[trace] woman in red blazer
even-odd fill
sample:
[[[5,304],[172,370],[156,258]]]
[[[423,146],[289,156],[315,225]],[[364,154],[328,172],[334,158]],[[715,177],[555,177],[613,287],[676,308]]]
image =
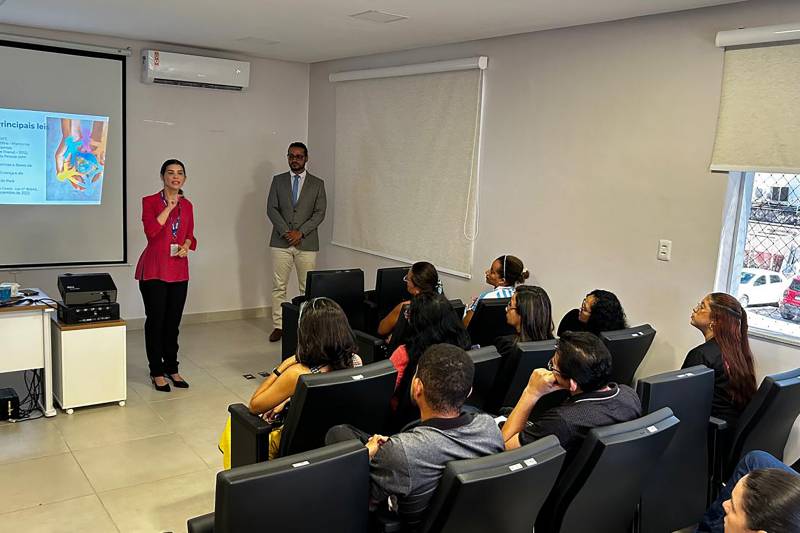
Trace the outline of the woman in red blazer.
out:
[[[170,159],[162,164],[160,174],[164,185],[162,191],[142,198],[142,219],[148,244],[139,259],[135,273],[145,305],[145,341],[151,379],[156,389],[163,392],[170,392],[169,378],[175,387],[188,388],[188,383],[178,374],[178,340],[179,328],[188,288],[188,252],[197,248],[194,233],[193,206],[183,195],[182,187],[186,179],[185,166],[180,160]]]

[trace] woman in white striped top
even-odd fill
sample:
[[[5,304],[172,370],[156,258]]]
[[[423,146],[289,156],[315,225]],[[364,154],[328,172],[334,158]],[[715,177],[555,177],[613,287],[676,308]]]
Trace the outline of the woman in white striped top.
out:
[[[522,283],[529,278],[529,273],[520,259],[512,255],[503,255],[494,260],[490,267],[485,273],[487,283],[494,288],[484,292],[474,298],[469,306],[466,307],[463,319],[465,327],[469,325],[475,310],[479,301],[483,299],[509,298],[513,295],[515,286]]]

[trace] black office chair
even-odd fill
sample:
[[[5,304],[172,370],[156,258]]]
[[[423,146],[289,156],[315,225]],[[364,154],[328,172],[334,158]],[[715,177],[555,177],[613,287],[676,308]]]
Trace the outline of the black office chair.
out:
[[[510,298],[501,298],[497,299],[483,299],[478,302],[469,324],[467,328],[472,344],[483,347],[493,345],[496,337],[515,334],[515,329],[506,322],[506,314],[505,310],[510,301]]]
[[[668,406],[680,422],[674,437],[661,459],[647,479],[642,492],[636,530],[643,533],[677,531],[700,521],[707,505],[708,467],[707,435],[714,387],[714,371],[702,365],[664,373],[638,380],[637,387],[644,415]]]
[[[490,395],[486,405],[486,410],[490,412],[498,412],[501,407],[516,405],[534,370],[538,368],[545,368],[548,362],[554,356],[557,340],[550,340],[518,343],[516,352],[508,356],[503,357]]]
[[[643,485],[673,437],[679,422],[668,407],[633,421],[592,429],[574,457],[561,473],[536,522],[535,533],[618,533],[630,530]]]
[[[364,331],[373,335],[377,334],[377,327],[380,321],[392,311],[396,305],[411,298],[404,278],[409,270],[409,266],[401,266],[377,269],[375,286],[374,290],[365,292],[365,303],[367,307],[367,313],[365,317]]]
[[[714,466],[713,487],[718,487],[729,478],[739,460],[750,451],[757,450],[765,451],[782,460],[788,436],[795,421],[800,413],[800,368],[791,371],[765,376],[758,390],[741,415],[727,451],[717,446],[714,450],[712,459]],[[725,440],[716,435],[712,437],[718,443]]]
[[[611,353],[612,359],[612,376],[611,381],[620,384],[632,385],[635,373],[650,347],[657,332],[648,324],[639,326],[615,331],[602,332],[601,337]]]
[[[554,484],[564,462],[565,452],[555,436],[549,436],[517,449],[481,458],[449,462],[446,468],[436,493],[428,508],[421,533],[483,533],[489,531],[500,533],[530,533],[540,509]]]
[[[466,404],[482,410],[485,406],[486,401],[490,394],[501,362],[501,358],[494,345],[482,348],[474,349],[467,352],[473,361],[475,368],[473,383],[472,392],[466,402]]]
[[[279,453],[281,457],[323,446],[326,432],[336,424],[351,424],[360,429],[373,433],[385,432],[390,409],[389,404],[396,382],[396,371],[389,360],[361,367],[316,374],[306,374],[299,378],[282,431]],[[261,418],[251,414],[243,403],[228,406],[231,417],[231,464],[235,467],[268,460],[268,435],[274,427]]]
[[[368,532],[369,460],[367,448],[357,440],[336,444],[269,462],[240,467],[218,473],[216,480],[215,512],[190,519],[187,523],[188,533],[253,533],[267,531],[293,532],[326,531]]]
[[[295,354],[297,345],[297,331],[300,309],[303,302],[318,297],[327,297],[337,302],[342,308],[352,328],[359,330],[363,329],[364,319],[364,272],[360,269],[347,269],[343,270],[328,270],[308,271],[306,279],[306,289],[305,294],[294,299],[289,303],[282,303],[283,334],[282,339],[282,360]]]

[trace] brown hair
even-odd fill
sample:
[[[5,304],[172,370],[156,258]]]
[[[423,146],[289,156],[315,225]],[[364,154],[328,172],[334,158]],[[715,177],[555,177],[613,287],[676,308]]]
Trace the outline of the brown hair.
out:
[[[732,296],[725,293],[711,293],[709,297],[714,337],[720,349],[722,355],[724,367],[729,380],[729,388],[728,392],[733,403],[738,409],[743,409],[757,391],[754,366],[754,359],[749,345],[747,315],[738,300]]]
[[[297,361],[306,366],[313,367],[330,365],[334,370],[353,367],[353,356],[357,350],[357,345],[347,318],[339,304],[328,298],[321,297],[304,302],[301,307],[298,328]]]
[[[513,287],[519,283],[522,283],[529,278],[530,275],[527,269],[525,269],[522,261],[518,258],[512,255],[503,255],[495,259],[500,263],[500,277],[505,280],[506,286]]]

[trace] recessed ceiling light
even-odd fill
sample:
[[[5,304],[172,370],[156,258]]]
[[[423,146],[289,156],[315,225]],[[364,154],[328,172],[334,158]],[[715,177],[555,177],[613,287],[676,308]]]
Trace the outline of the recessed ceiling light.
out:
[[[350,15],[351,18],[378,23],[389,23],[408,19],[408,17],[401,15],[393,14],[385,12],[372,10],[362,12]]]

